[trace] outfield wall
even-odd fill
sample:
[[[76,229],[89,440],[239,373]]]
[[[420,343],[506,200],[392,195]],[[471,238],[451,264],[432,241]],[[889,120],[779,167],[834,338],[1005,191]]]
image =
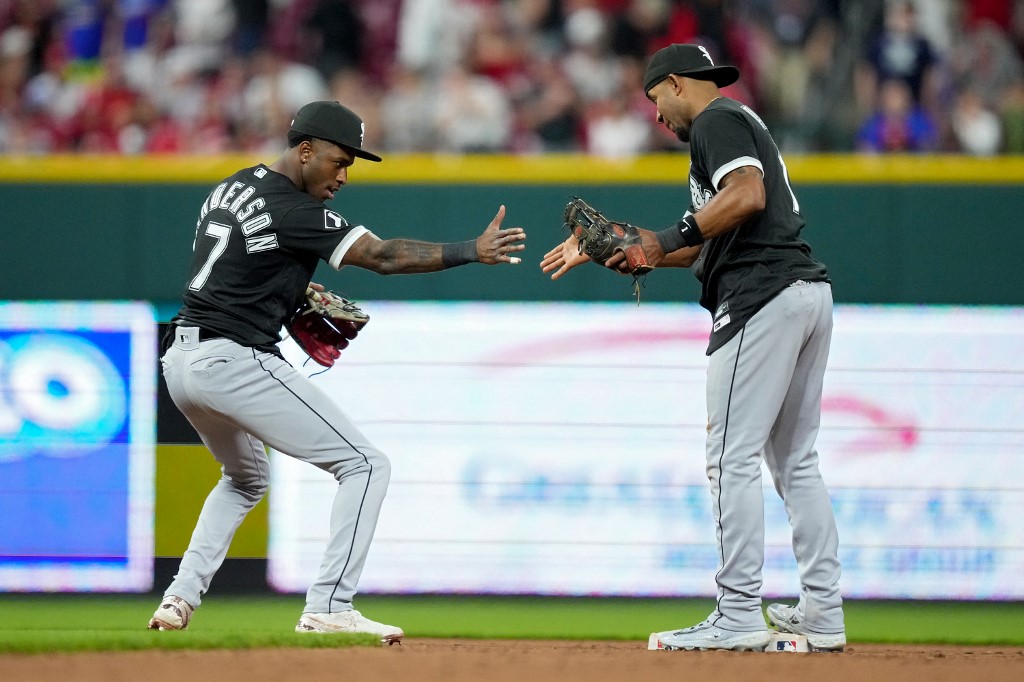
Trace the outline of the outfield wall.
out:
[[[424,277],[382,277],[355,269],[338,274],[322,267],[317,279],[360,300],[599,301],[630,301],[630,281],[595,268],[583,268],[554,284],[535,267],[541,256],[559,237],[562,207],[569,195],[579,193],[614,217],[653,227],[668,224],[686,208],[685,157],[664,155],[618,164],[580,157],[389,158],[384,164],[358,164],[351,173],[352,182],[332,205],[354,222],[363,222],[383,236],[406,236],[434,240],[466,239],[481,230],[501,202],[510,208],[507,223],[526,226],[531,239],[524,266],[485,269],[473,266]],[[1024,207],[1024,159],[979,160],[944,157],[798,157],[786,160],[810,224],[805,234],[832,272],[838,303],[1009,305],[1024,304],[1024,279],[1016,262],[1024,244],[1018,216]],[[50,159],[0,159],[0,195],[5,227],[0,256],[0,299],[144,299],[157,304],[158,319],[167,320],[179,291],[193,235],[196,207],[213,183],[257,158],[151,159],[69,157]],[[184,549],[202,501],[218,475],[217,466],[161,392],[157,405],[156,489],[154,547],[157,556],[178,556]],[[698,289],[688,270],[649,275],[642,293],[643,302],[693,301]],[[266,557],[268,517],[266,501],[242,525],[229,557]]]
[[[560,300],[621,301],[630,298],[629,281],[596,269],[582,269],[553,286],[537,266],[542,254],[561,238],[561,213],[569,195],[580,194],[614,218],[653,228],[669,225],[689,206],[686,156],[666,154],[616,164],[587,157],[390,157],[381,164],[358,163],[350,172],[351,183],[331,205],[353,222],[362,223],[383,237],[401,236],[438,241],[464,240],[478,234],[503,202],[509,209],[506,224],[526,227],[529,239],[523,267],[489,270],[471,266],[425,277],[382,277],[360,269],[336,273],[323,266],[317,278],[360,300]],[[1024,245],[1019,215],[1024,214],[1024,158],[814,156],[786,159],[809,225],[804,234],[831,270],[838,303],[1024,304],[1024,276],[1017,262]],[[0,204],[3,208],[4,245],[0,259],[0,299],[145,299],[159,304],[177,300],[187,266],[198,207],[214,183],[257,158],[69,158],[0,160]],[[690,301],[696,296],[698,285],[687,270],[649,275],[642,294],[649,301]]]

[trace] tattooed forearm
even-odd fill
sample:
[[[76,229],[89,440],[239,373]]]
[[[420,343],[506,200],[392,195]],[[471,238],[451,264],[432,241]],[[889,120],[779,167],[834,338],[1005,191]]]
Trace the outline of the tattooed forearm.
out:
[[[379,274],[393,274],[434,272],[442,269],[441,244],[404,239],[393,239],[382,242],[379,254]]]

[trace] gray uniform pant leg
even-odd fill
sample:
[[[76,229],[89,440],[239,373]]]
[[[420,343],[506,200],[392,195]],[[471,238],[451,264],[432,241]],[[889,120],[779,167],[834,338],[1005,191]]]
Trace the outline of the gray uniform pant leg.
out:
[[[842,603],[839,591],[838,535],[828,494],[818,468],[818,456],[814,446],[820,423],[822,384],[832,332],[831,287],[826,283],[797,284],[784,290],[748,321],[743,330],[712,354],[709,363],[707,393],[709,428],[706,452],[720,560],[717,576],[719,625],[740,630],[764,628],[760,596],[764,558],[764,507],[760,464],[764,457],[786,509],[793,529],[793,545],[801,581],[801,606],[807,604],[806,614],[815,631],[842,632]]]
[[[165,594],[174,594],[197,606],[224,558],[237,526],[264,494],[269,483],[269,463],[263,443],[333,474],[338,483],[330,520],[329,538],[318,576],[308,592],[305,612],[336,612],[350,609],[390,478],[390,462],[353,424],[336,402],[279,357],[221,339],[199,342],[192,339],[187,343],[178,342],[162,357],[163,372],[172,398],[222,466],[222,477],[207,499],[178,573]]]

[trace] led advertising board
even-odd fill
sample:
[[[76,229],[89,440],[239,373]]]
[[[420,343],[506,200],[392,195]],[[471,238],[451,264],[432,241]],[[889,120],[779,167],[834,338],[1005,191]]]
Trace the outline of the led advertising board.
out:
[[[289,342],[286,354],[339,402],[365,434],[392,459],[392,480],[360,587],[369,592],[712,596],[717,557],[704,454],[708,314],[693,304],[367,303],[371,321],[331,370],[324,372]],[[839,307],[837,311],[817,449],[839,525],[845,596],[880,598],[1024,599],[1024,523],[1024,308]],[[274,451],[271,488],[269,578],[281,591],[305,591],[319,567],[335,485],[330,475]],[[765,468],[766,553],[764,595],[793,595],[799,591],[786,514]]]
[[[153,308],[145,303],[85,302],[0,302],[0,519],[0,591],[148,591],[153,582],[153,485],[155,448],[156,322]]]

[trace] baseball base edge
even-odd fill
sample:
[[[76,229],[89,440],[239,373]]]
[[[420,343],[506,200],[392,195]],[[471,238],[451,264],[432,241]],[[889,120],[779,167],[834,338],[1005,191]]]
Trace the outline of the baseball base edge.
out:
[[[767,652],[777,652],[804,653],[809,651],[809,648],[806,636],[795,634],[779,632],[773,632],[769,643],[765,650]]]

